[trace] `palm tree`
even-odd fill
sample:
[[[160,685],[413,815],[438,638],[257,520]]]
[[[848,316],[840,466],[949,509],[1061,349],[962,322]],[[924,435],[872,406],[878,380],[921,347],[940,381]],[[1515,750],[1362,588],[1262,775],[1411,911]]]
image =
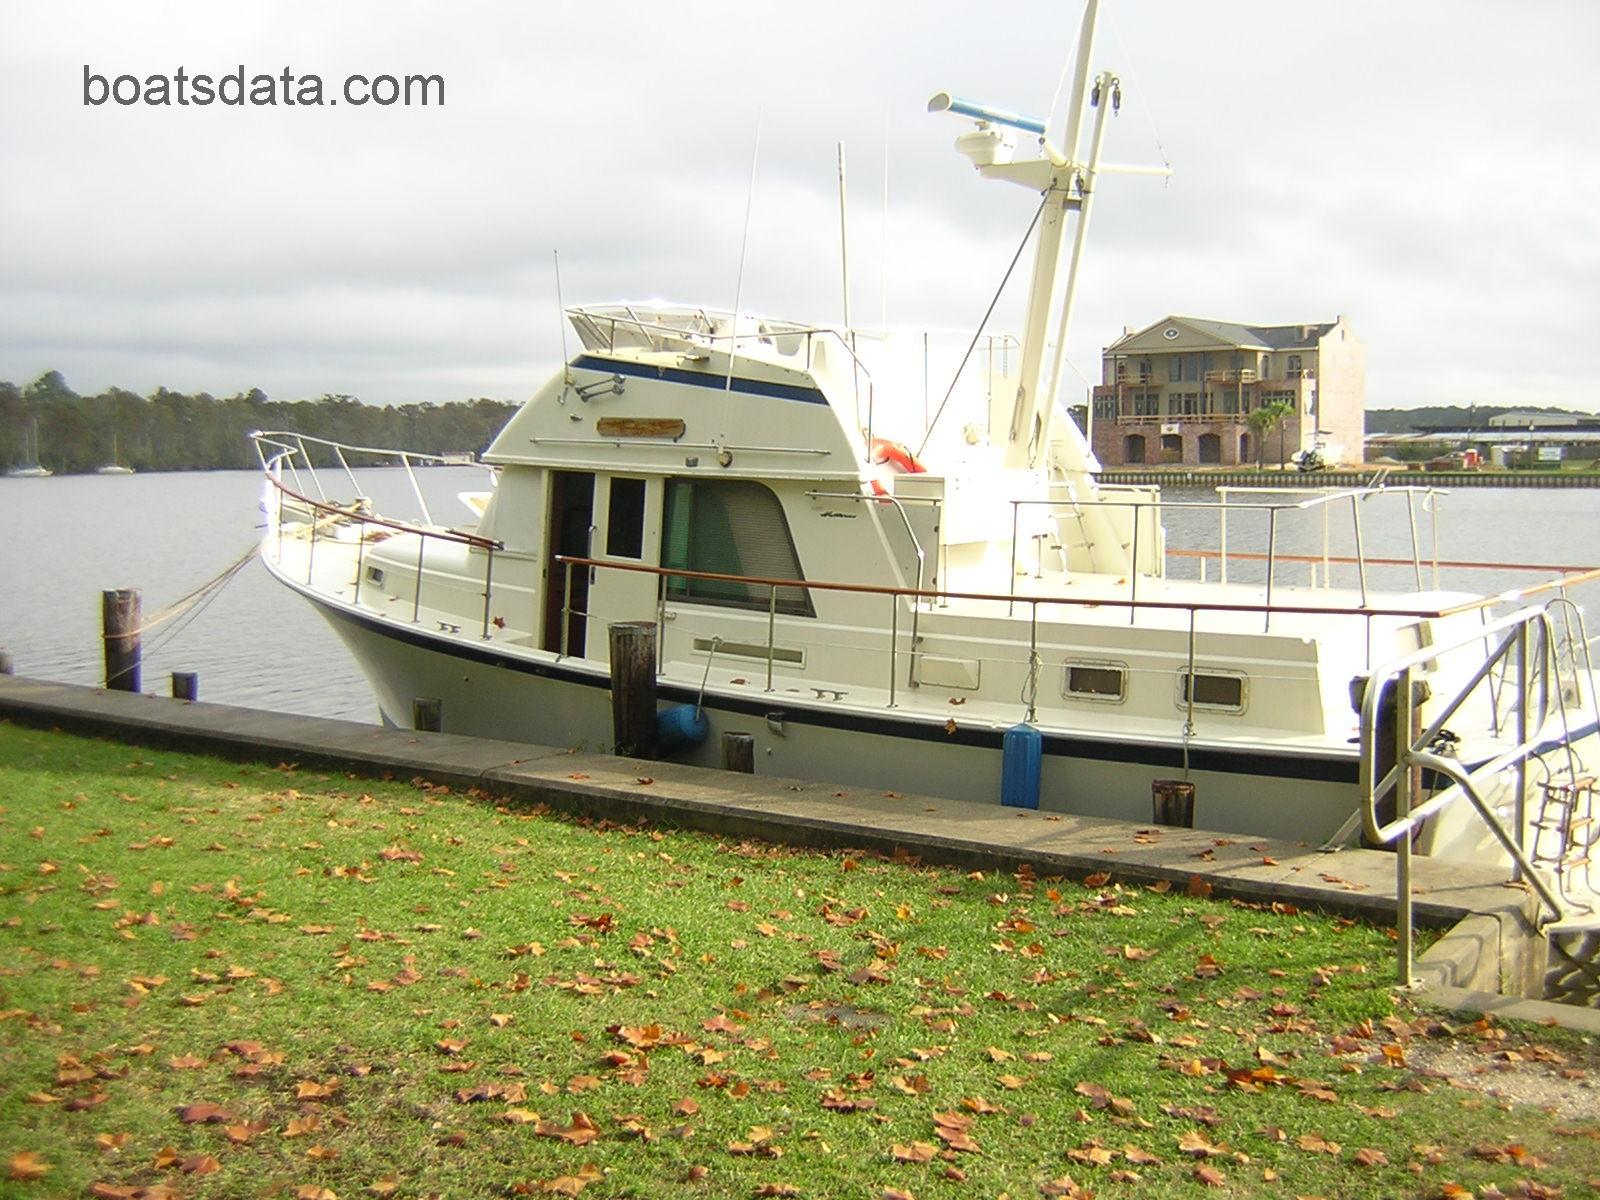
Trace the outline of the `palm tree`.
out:
[[[1280,470],[1285,465],[1284,438],[1286,418],[1295,411],[1294,406],[1286,401],[1279,400],[1265,404],[1250,412],[1246,419],[1255,440],[1257,469],[1263,467],[1264,443],[1267,435],[1275,428],[1279,431]]]

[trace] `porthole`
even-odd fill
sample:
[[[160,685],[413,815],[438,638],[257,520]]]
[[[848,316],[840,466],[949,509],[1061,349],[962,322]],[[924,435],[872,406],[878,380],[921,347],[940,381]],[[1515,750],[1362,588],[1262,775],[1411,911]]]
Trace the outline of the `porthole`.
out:
[[[1193,681],[1193,708],[1222,712],[1241,713],[1245,710],[1247,696],[1245,675],[1234,673],[1196,671],[1193,675],[1185,671],[1179,674],[1177,699],[1179,707],[1187,709],[1189,705],[1191,677]]]
[[[1088,700],[1106,703],[1121,703],[1126,697],[1128,668],[1121,663],[1084,661],[1065,663],[1062,691],[1063,698]]]

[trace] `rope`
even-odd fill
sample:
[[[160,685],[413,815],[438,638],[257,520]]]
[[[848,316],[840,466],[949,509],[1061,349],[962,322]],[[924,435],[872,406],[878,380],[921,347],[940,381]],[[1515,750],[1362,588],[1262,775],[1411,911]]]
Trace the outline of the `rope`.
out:
[[[1047,189],[976,331],[953,377],[949,388],[927,429],[916,453],[919,457],[925,451],[934,429],[938,423],[973,352],[988,322],[1050,199],[1050,194]]]
[[[259,553],[260,547],[257,542],[222,570],[190,592],[157,611],[137,628],[122,635],[142,637],[146,633],[193,610],[202,611],[222,588]],[[163,641],[167,641],[190,622],[186,622],[169,631]]]

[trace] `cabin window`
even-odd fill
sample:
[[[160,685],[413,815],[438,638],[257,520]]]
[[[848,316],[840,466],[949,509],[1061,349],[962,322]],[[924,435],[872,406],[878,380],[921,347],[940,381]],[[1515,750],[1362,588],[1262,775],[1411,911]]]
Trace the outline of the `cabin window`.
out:
[[[1104,702],[1121,702],[1126,697],[1127,666],[1114,663],[1070,662],[1066,664],[1063,684],[1063,696],[1067,698],[1092,700]]]
[[[797,580],[804,578],[781,503],[768,487],[751,481],[674,479],[667,482],[663,522],[661,565],[667,568],[768,579]],[[724,580],[691,579],[667,575],[667,596],[678,601],[766,611],[771,590],[766,584]],[[776,610],[789,615],[815,616],[808,589],[780,586],[776,591]]]
[[[643,555],[643,534],[646,484],[643,479],[613,478],[610,483],[607,525],[606,554],[610,557],[641,559]]]
[[[1245,679],[1243,675],[1212,672],[1196,672],[1192,676],[1187,671],[1179,673],[1178,706],[1187,708],[1189,702],[1189,694],[1192,681],[1195,708],[1242,713],[1245,707]]]

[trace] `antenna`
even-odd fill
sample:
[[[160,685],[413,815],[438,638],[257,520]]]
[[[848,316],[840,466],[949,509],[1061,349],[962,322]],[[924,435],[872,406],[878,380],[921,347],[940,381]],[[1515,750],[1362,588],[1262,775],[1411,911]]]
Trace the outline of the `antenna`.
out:
[[[571,385],[573,381],[570,368],[570,360],[567,345],[567,323],[562,292],[558,250],[552,249],[555,273],[555,281],[558,303],[558,322],[562,351],[564,385]],[[564,404],[565,391],[561,400]]]
[[[837,143],[841,252],[841,259],[844,325],[847,333],[851,330],[850,297],[849,285],[847,219],[846,202],[846,174],[844,142]]]
[[[880,243],[880,328],[887,330],[887,252],[889,240],[889,119],[887,109],[885,113],[882,182],[882,225]]]
[[[735,355],[737,351],[738,324],[742,299],[742,285],[748,240],[748,234],[757,168],[763,111],[758,109],[742,235],[728,355],[727,372],[725,382],[725,397],[731,397]],[[727,405],[725,398],[722,437],[726,435]]]

